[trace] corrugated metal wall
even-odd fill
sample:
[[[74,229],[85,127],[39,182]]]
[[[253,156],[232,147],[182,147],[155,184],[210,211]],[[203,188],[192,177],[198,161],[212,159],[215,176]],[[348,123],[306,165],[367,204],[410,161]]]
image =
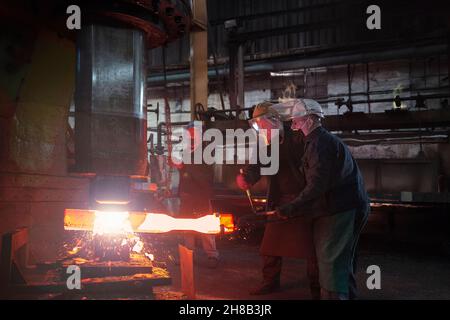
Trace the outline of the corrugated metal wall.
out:
[[[444,5],[445,1],[437,1],[433,8],[427,5],[427,1],[413,1],[399,0],[393,1],[381,0],[376,3],[381,7],[382,19],[382,30],[370,31],[365,27],[367,18],[366,9],[373,1],[361,0],[349,0],[343,1],[325,0],[208,0],[209,37],[210,51],[217,52],[218,59],[228,57],[228,36],[224,26],[225,20],[236,19],[239,25],[238,31],[240,39],[246,39],[245,50],[245,56],[272,54],[289,54],[298,49],[351,45],[392,40],[405,41],[445,34],[447,19],[439,4]],[[189,53],[189,37],[187,36],[175,42],[168,45],[166,57],[167,66],[188,65]],[[162,65],[162,48],[152,50],[150,61],[152,69]]]
[[[281,97],[289,86],[295,86],[294,96],[331,101],[322,103],[326,114],[335,114],[347,111],[346,107],[338,109],[334,102],[339,98],[348,100],[350,83],[353,101],[372,99],[391,99],[398,94],[404,97],[445,93],[449,91],[447,41],[445,36],[448,29],[448,11],[442,9],[446,1],[433,0],[433,7],[422,0],[380,0],[376,2],[381,8],[382,30],[370,31],[366,28],[366,8],[373,1],[359,0],[336,1],[332,0],[208,0],[209,31],[209,42],[210,52],[217,51],[219,62],[227,69],[228,47],[228,36],[223,23],[231,18],[239,22],[238,37],[245,40],[245,54],[246,66],[274,66],[245,74],[245,108],[262,101]],[[177,74],[186,73],[184,80],[174,80],[166,90],[161,90],[162,83],[150,82],[149,101],[153,106],[160,105],[160,119],[164,119],[163,106],[163,96],[169,97],[173,121],[190,121],[189,80],[189,36],[169,45],[165,51],[168,69],[180,69]],[[209,80],[208,107],[220,108],[218,81],[213,75]],[[354,104],[354,111],[379,112],[392,108],[392,103],[371,103]],[[161,74],[162,50],[156,49],[151,51],[151,76]],[[227,75],[221,77],[225,108],[229,108]],[[449,99],[426,100],[428,108],[441,108]],[[403,102],[404,107],[415,108],[415,101]],[[157,127],[155,117],[149,119],[149,127]],[[436,44],[442,49],[430,50]],[[313,60],[309,65],[304,63],[308,60]],[[397,56],[397,52],[403,52],[401,56]]]

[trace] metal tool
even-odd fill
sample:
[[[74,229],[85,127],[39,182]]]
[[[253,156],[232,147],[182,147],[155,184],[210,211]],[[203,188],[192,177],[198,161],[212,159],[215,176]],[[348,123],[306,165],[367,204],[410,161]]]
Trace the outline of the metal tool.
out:
[[[255,209],[253,203],[250,190],[248,189],[245,190],[247,196],[250,203],[251,208],[254,214],[257,214]],[[241,175],[242,174],[244,174],[244,172],[242,168],[240,170]]]
[[[258,216],[271,216],[276,214],[276,211],[274,210],[270,211],[264,211],[256,212],[254,213]]]

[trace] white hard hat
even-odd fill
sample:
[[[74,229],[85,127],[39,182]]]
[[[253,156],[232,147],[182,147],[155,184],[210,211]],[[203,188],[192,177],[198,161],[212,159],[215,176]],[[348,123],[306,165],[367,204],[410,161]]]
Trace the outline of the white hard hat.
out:
[[[284,121],[292,120],[293,118],[302,117],[309,115],[315,115],[320,118],[324,118],[324,114],[321,105],[316,101],[312,99],[291,99],[293,100],[286,101],[278,104],[272,105],[272,108],[276,110],[280,115]]]
[[[312,99],[300,99],[299,98],[298,103],[294,104],[292,111],[292,118],[301,117],[309,115],[316,115],[321,118],[324,118],[324,114],[321,105],[316,101]]]

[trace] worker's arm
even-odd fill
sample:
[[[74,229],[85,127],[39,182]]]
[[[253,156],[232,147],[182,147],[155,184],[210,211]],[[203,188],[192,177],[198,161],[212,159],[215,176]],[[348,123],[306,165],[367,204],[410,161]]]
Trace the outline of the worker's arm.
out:
[[[313,141],[307,146],[306,151],[304,167],[306,186],[296,198],[291,202],[279,208],[279,212],[281,216],[293,216],[300,215],[306,212],[306,210],[301,210],[317,199],[325,194],[330,189],[333,169],[337,160],[337,147],[334,143],[327,141]]]

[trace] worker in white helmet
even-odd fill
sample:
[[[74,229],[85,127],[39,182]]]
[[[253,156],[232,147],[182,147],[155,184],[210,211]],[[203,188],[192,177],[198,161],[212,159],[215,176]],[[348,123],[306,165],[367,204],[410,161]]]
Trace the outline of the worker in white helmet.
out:
[[[285,119],[292,119],[291,128],[296,131],[300,130],[305,135],[305,144],[302,169],[306,182],[305,187],[294,200],[278,208],[277,213],[280,218],[287,219],[294,217],[309,215],[313,217],[313,232],[315,251],[318,263],[322,299],[351,299],[356,297],[355,268],[355,250],[360,233],[367,220],[369,209],[369,203],[362,176],[357,164],[346,145],[337,137],[322,127],[321,119],[325,118],[320,104],[310,99],[298,99],[278,106]]]

